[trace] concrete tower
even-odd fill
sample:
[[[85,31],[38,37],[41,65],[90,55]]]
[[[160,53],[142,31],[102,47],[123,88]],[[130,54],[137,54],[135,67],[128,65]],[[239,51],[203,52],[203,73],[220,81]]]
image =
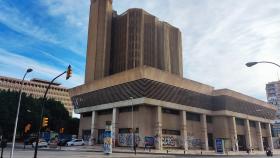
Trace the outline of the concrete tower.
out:
[[[109,75],[110,56],[111,38],[112,11],[112,0],[91,0],[90,13],[89,19],[88,40],[87,53],[86,64],[85,83],[88,83],[94,80],[103,78],[105,76]]]

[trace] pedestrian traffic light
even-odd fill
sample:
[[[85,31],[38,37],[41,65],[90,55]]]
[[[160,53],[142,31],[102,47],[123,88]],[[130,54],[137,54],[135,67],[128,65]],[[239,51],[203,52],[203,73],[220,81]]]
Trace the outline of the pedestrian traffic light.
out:
[[[60,133],[64,133],[64,128],[60,128]]]
[[[31,125],[30,123],[26,125],[24,131],[24,133],[28,133],[29,129],[30,131]]]
[[[71,65],[69,65],[66,72],[66,80],[68,80],[72,75],[72,70]]]
[[[48,117],[43,117],[42,127],[43,125],[43,127],[47,127],[48,125]]]

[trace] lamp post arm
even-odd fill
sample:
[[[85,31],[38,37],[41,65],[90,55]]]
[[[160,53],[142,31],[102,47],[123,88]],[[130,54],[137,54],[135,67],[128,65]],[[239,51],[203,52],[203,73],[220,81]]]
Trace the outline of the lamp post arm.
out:
[[[257,63],[265,63],[272,64],[279,67],[280,69],[280,65],[273,62],[265,61],[261,61]]]
[[[65,70],[64,72],[55,77],[55,78],[49,83],[44,95],[43,100],[43,104],[41,106],[41,113],[39,126],[37,134],[36,143],[35,147],[34,158],[37,158],[37,154],[38,148],[39,139],[42,123],[43,115],[44,111],[44,107],[46,100],[46,96],[48,92],[49,89],[55,80],[67,72]]]

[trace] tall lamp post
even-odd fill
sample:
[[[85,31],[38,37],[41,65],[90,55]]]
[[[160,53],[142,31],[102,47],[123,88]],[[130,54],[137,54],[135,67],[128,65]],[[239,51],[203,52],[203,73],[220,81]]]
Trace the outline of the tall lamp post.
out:
[[[67,76],[66,74],[66,80],[68,80],[72,75],[72,70],[71,65],[69,65],[66,71],[65,71],[57,76],[49,83],[47,88],[44,94],[43,101],[43,103],[41,107],[41,113],[39,127],[37,132],[36,141],[35,149],[34,154],[34,158],[37,158],[37,154],[38,148],[39,138],[42,125],[43,120],[44,106],[44,105],[46,101],[46,96],[50,87],[56,79],[65,74],[66,72]]]
[[[28,68],[25,73],[21,82],[21,84],[19,96],[18,105],[16,118],[15,123],[13,137],[12,144],[12,148],[10,154],[10,158],[13,158],[14,151],[15,141],[16,134],[17,128],[18,120],[20,109],[21,103],[20,105],[21,101],[22,91],[24,80],[27,74],[33,71],[31,68]]]

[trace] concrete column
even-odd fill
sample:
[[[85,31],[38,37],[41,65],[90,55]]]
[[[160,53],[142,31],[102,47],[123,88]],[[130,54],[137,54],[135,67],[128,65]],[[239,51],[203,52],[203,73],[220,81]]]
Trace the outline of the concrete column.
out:
[[[261,123],[260,122],[256,122],[257,124],[257,136],[258,146],[260,151],[264,151],[264,149],[262,135]]]
[[[250,125],[249,120],[245,120],[245,133],[246,143],[246,147],[250,149],[252,148],[252,143],[251,136]]]
[[[271,124],[269,123],[268,122],[267,127],[268,140],[268,144],[271,150],[275,149],[274,148],[272,136],[271,129]]]
[[[158,106],[156,108],[156,113],[155,128],[155,148],[159,150],[162,150],[162,139],[161,141],[162,137],[162,107]]]
[[[95,124],[96,116],[96,111],[92,111],[92,115],[91,128],[91,135],[89,143],[89,145],[93,145],[97,142],[95,142],[96,140],[95,136],[96,132]]]
[[[182,147],[184,150],[188,150],[188,146],[187,135],[187,124],[186,115],[186,111],[180,111],[181,123],[181,139]]]
[[[229,120],[230,118],[229,122],[230,134],[232,149],[233,151],[237,151],[238,153],[239,149],[238,146],[237,133],[236,122],[236,118],[234,117],[230,117]]]
[[[208,143],[208,138],[207,125],[206,114],[202,114],[200,115],[201,127],[201,136],[203,148],[205,150],[209,150]]]
[[[113,144],[112,143],[113,147],[116,147],[116,143],[118,142],[118,112],[119,114],[118,108],[113,108],[112,121],[112,138],[113,142],[112,140]]]

